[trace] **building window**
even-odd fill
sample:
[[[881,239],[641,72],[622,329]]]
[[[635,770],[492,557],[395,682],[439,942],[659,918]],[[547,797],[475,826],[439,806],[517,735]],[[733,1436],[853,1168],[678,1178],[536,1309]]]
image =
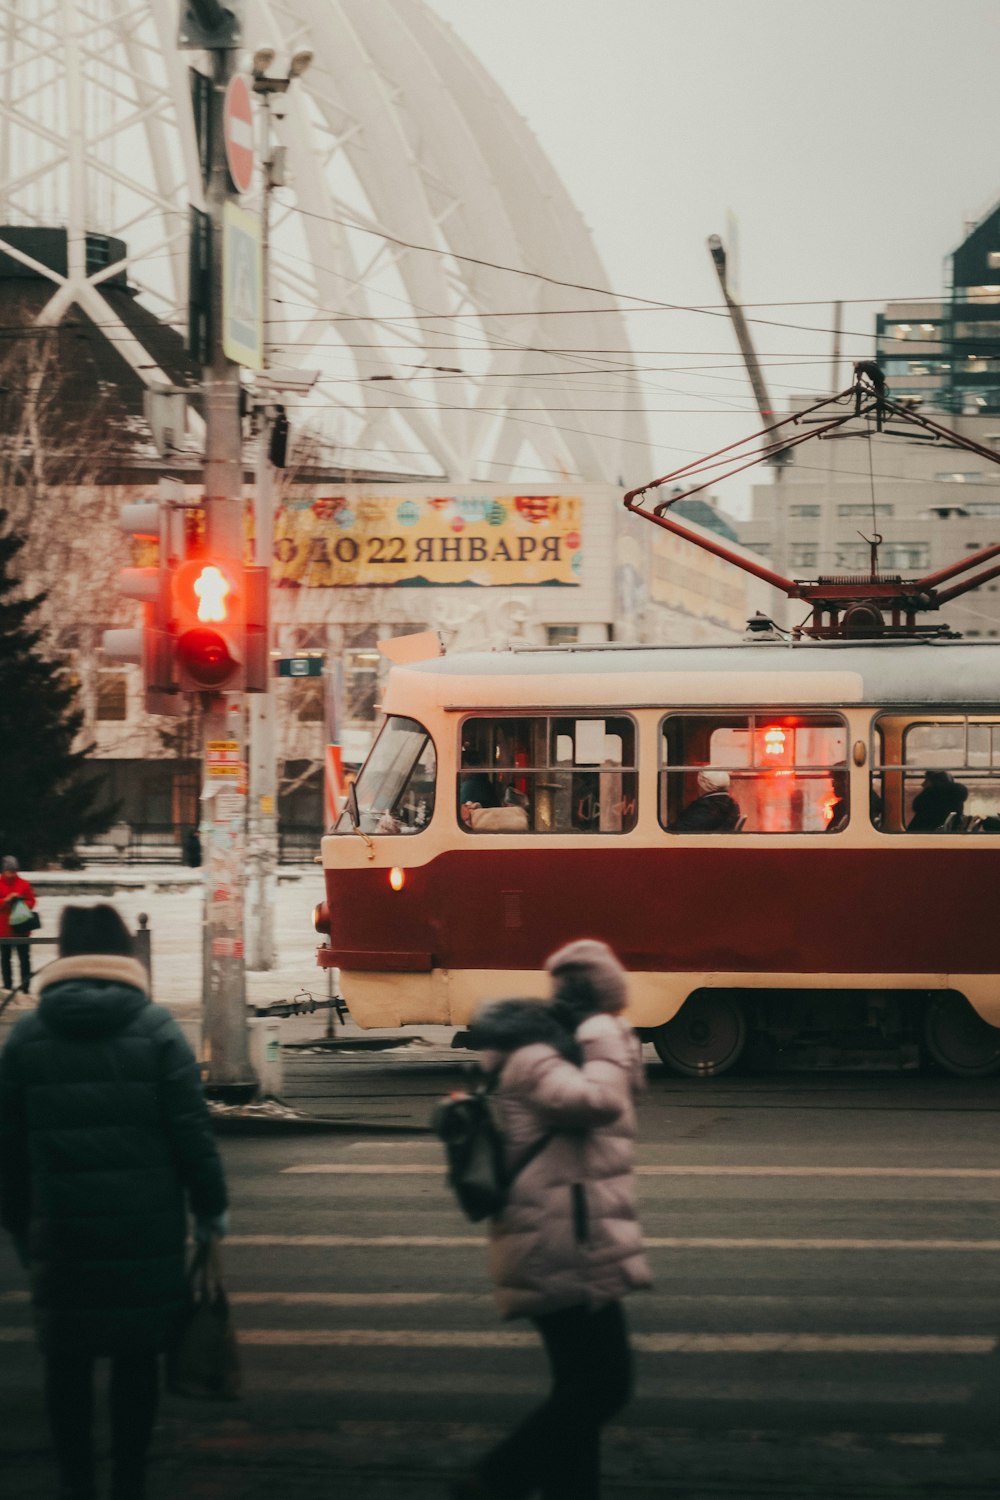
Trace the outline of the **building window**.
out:
[[[323,723],[325,716],[325,704],[324,681],[321,677],[308,679],[294,679],[291,684],[290,701],[291,712],[300,723]]]
[[[817,518],[821,516],[821,506],[818,504],[796,504],[789,506],[789,516],[799,518]]]
[[[123,670],[101,669],[97,672],[96,685],[96,701],[95,716],[98,721],[126,721],[128,701],[127,694],[127,672]]]
[[[576,644],[579,639],[579,627],[575,625],[548,625],[546,629],[547,644],[552,646]]]
[[[813,545],[797,545],[792,547],[790,560],[792,567],[801,568],[816,568],[818,561],[818,548]]]
[[[842,518],[871,517],[873,513],[879,517],[885,517],[892,516],[894,509],[893,504],[877,503],[873,507],[871,503],[845,503],[837,505],[837,515]]]
[[[930,560],[929,544],[899,542],[882,544],[878,550],[879,567],[883,570],[908,570],[926,568]],[[868,569],[871,562],[871,547],[867,542],[838,544],[836,566],[850,570]]]
[[[378,698],[379,672],[381,657],[377,650],[363,648],[345,651],[343,656],[345,716],[347,722],[355,726],[371,724],[375,717]]]

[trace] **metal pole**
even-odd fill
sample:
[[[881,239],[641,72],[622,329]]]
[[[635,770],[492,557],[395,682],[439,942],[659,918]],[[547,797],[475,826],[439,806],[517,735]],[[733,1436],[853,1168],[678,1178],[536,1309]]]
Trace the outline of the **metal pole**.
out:
[[[269,684],[268,692],[252,695],[249,706],[249,758],[247,930],[247,966],[254,970],[272,970],[276,962],[274,920],[277,891],[278,844],[276,732],[274,696]],[[255,480],[255,563],[269,567],[273,548],[274,500],[274,472],[268,457],[270,422],[262,422]]]
[[[204,880],[203,1006],[209,1085],[217,1090],[254,1088],[256,1081],[249,1061],[244,956],[243,909],[246,846],[243,694],[204,694],[204,785],[202,821]],[[212,296],[211,362],[203,373],[203,399],[206,428],[204,480],[207,551],[242,559],[244,548],[242,444],[239,371],[223,352],[222,300],[224,207],[230,192],[225,157],[223,96],[235,66],[235,49],[220,48],[211,52],[217,106],[211,111],[210,170],[206,199],[212,226]]]
[[[272,970],[275,965],[275,912],[277,893],[278,839],[275,701],[269,678],[267,692],[251,696],[249,708],[249,760],[247,931],[247,966],[254,970]],[[270,460],[272,410],[269,404],[260,406],[254,506],[254,562],[271,570],[272,563],[275,501],[274,468]],[[264,365],[266,369],[270,287],[269,266],[269,215],[271,187],[269,95],[263,95],[263,111],[262,296],[264,312]]]

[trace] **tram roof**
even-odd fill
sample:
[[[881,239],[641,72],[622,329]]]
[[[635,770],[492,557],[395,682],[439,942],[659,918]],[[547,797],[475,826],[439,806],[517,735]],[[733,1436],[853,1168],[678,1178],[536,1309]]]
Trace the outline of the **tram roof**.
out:
[[[760,642],[699,646],[634,646],[617,644],[547,648],[522,648],[447,655],[398,667],[391,674],[384,707],[390,712],[406,712],[403,697],[451,710],[495,707],[692,705],[793,706],[797,704],[903,706],[971,707],[1000,712],[1000,643],[952,641],[804,642]]]

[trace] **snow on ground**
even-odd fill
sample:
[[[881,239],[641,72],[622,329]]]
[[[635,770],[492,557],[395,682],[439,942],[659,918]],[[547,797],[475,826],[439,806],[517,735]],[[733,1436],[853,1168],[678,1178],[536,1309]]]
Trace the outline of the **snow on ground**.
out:
[[[152,997],[191,1025],[189,1033],[195,1045],[202,1000],[202,954],[203,888],[200,872],[176,866],[120,866],[90,866],[81,872],[22,872],[36,889],[42,925],[38,938],[55,939],[61,909],[68,903],[112,902],[132,930],[136,930],[140,913],[147,913],[152,937]],[[247,1005],[260,1006],[291,999],[302,990],[319,1000],[328,997],[329,971],[318,968],[315,958],[319,939],[312,926],[311,913],[324,894],[322,870],[318,866],[282,867],[278,879],[275,929],[276,968],[265,972],[246,971]],[[281,1020],[282,1042],[321,1038],[327,1032],[329,1011],[321,1010],[310,1015]],[[406,1029],[398,1034],[408,1040],[418,1036],[447,1048],[453,1028],[433,1026]],[[6,1030],[27,1002],[19,995],[5,1011],[0,1028],[0,1045]],[[54,944],[33,947],[34,974],[55,957]],[[339,1040],[363,1034],[353,1021],[332,1021],[331,1031]]]
[[[24,873],[39,892],[38,910],[43,921],[38,937],[55,938],[61,907],[73,902],[111,901],[133,931],[138,926],[139,913],[147,913],[152,937],[153,998],[173,1009],[201,1006],[203,890],[199,872],[173,867],[106,866],[71,872]],[[318,938],[311,924],[312,909],[323,897],[323,877],[319,867],[283,869],[278,882],[275,930],[277,967],[269,972],[247,972],[248,1001],[257,1006],[290,997],[299,989],[309,989],[318,997],[326,995],[326,975],[314,962]],[[35,971],[55,955],[54,947],[39,947],[33,955]]]

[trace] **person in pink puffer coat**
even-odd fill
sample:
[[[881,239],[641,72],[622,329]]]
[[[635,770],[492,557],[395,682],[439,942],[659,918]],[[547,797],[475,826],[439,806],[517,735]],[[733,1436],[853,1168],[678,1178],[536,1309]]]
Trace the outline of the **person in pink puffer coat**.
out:
[[[553,1385],[547,1399],[479,1463],[474,1474],[453,1486],[453,1500],[513,1500],[537,1493],[550,1500],[596,1500],[600,1492],[600,1429],[630,1398],[633,1361],[621,1298],[651,1281],[642,1247],[633,1178],[634,1096],[643,1083],[639,1041],[621,1014],[626,1002],[626,974],[608,946],[595,940],[580,940],[557,951],[546,962],[553,981],[553,1002],[507,1001],[485,1006],[470,1027],[470,1043],[483,1052],[482,1067],[499,1073],[497,1094],[510,1168],[542,1137],[551,1133],[551,1139],[514,1180],[506,1206],[492,1224],[489,1251],[496,1298],[503,1317],[530,1317],[543,1339],[552,1369]]]

